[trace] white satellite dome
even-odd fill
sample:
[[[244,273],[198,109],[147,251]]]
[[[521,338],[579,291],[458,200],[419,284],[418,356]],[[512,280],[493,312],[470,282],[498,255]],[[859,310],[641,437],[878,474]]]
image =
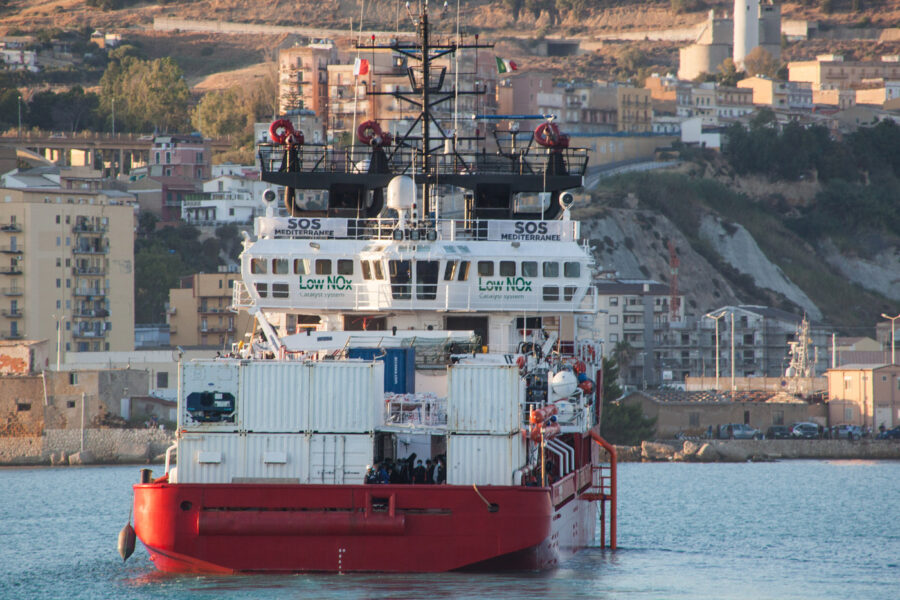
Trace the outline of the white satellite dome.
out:
[[[386,201],[387,207],[399,211],[408,211],[412,209],[416,199],[416,187],[412,178],[408,176],[397,176],[390,180],[387,189],[387,197]]]

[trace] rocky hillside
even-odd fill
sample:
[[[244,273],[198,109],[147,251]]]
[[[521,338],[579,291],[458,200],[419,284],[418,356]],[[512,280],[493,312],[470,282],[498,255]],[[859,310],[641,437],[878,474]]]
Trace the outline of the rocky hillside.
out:
[[[762,304],[809,315],[813,319],[824,320],[845,334],[874,335],[874,325],[882,312],[897,313],[900,308],[900,245],[893,241],[871,256],[864,256],[860,247],[838,246],[829,238],[809,242],[788,229],[780,216],[765,209],[751,196],[733,191],[735,187],[753,188],[749,182],[723,184],[712,179],[699,179],[688,173],[666,173],[629,174],[600,180],[589,204],[579,207],[573,215],[583,220],[583,235],[589,239],[598,263],[603,269],[616,271],[621,278],[650,278],[670,284],[668,241],[672,241],[680,261],[678,288],[685,297],[685,311],[696,316],[728,303]],[[786,194],[790,184],[781,184]]]

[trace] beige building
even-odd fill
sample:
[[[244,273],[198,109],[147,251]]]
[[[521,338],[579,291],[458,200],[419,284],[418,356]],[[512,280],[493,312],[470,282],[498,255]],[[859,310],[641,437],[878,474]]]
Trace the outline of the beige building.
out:
[[[617,126],[619,131],[636,132],[648,132],[652,130],[653,109],[651,99],[651,90],[643,88],[617,87],[616,91],[617,103]]]
[[[278,59],[279,113],[284,114],[291,110],[302,109],[312,110],[320,117],[327,118],[328,90],[328,81],[327,66],[337,62],[337,54],[333,44],[329,42],[321,42],[303,46],[296,46],[280,50]]]
[[[829,403],[829,424],[853,424],[877,429],[883,424],[887,429],[900,424],[900,365],[846,365],[827,370]]]
[[[182,278],[180,288],[170,290],[167,316],[170,327],[170,342],[171,346],[198,347],[212,347],[222,349],[230,349],[230,344],[244,339],[244,334],[252,332],[252,318],[244,311],[237,313],[231,311],[232,296],[234,281],[240,280],[240,273],[226,273],[200,273]]]
[[[775,425],[790,426],[794,422],[811,421],[824,426],[826,422],[826,406],[820,403],[794,402],[782,402],[767,398],[768,395],[738,394],[734,399],[717,397],[710,393],[686,392],[671,390],[650,390],[633,393],[624,399],[623,403],[639,405],[645,417],[656,418],[656,437],[661,438],[672,438],[679,434],[690,436],[703,436],[709,431],[710,425],[715,432],[720,425],[735,423],[747,424],[765,433],[768,427]]]
[[[113,350],[132,350],[134,343],[134,314],[133,245],[135,222],[135,211],[131,196],[112,191],[72,190],[62,188],[26,189],[0,188],[0,281],[0,339],[18,339],[49,340],[52,356],[73,352]]]
[[[895,81],[900,80],[900,56],[893,55],[883,56],[877,61],[845,61],[842,55],[826,54],[817,56],[814,61],[792,61],[788,63],[789,81],[810,82],[814,91],[834,89],[849,90],[867,80],[884,80]]]

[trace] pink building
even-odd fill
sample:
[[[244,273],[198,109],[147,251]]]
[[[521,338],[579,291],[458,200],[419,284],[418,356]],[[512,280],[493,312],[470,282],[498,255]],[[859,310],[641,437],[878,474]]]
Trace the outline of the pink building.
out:
[[[199,182],[211,178],[211,148],[207,140],[198,135],[168,135],[156,137],[150,153],[149,176],[154,177],[176,177]]]

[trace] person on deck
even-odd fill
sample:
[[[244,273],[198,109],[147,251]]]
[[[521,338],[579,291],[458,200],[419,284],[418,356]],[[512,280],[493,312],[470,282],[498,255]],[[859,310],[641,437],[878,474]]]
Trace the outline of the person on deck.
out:
[[[423,465],[422,459],[419,459],[414,469],[413,468],[412,483],[415,484],[426,484],[427,473],[426,469]]]

